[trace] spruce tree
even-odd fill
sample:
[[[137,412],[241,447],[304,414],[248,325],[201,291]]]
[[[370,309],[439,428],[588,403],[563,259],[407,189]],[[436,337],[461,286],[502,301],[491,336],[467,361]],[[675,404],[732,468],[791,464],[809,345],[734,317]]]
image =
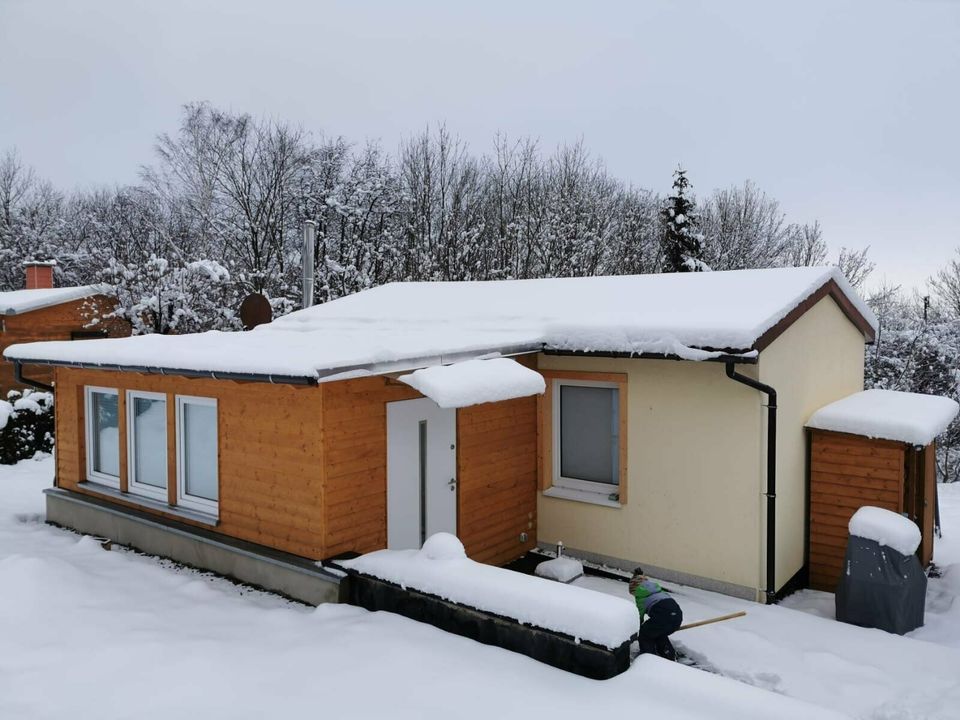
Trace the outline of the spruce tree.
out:
[[[694,201],[690,195],[690,184],[684,169],[680,167],[674,172],[673,193],[667,199],[667,203],[661,211],[661,216],[664,228],[662,238],[664,256],[663,271],[668,272],[678,272],[699,271],[708,269],[703,261],[702,237],[697,229],[699,224]]]

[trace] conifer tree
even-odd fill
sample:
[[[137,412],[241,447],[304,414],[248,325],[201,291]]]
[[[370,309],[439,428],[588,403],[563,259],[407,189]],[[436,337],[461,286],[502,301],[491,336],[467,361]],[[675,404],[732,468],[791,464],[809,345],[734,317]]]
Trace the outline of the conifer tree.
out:
[[[690,185],[685,169],[679,168],[674,172],[673,193],[667,199],[667,203],[661,212],[664,229],[662,239],[664,255],[663,269],[667,272],[679,272],[700,271],[709,269],[703,261],[702,237],[697,229],[699,224],[694,201],[689,195]]]

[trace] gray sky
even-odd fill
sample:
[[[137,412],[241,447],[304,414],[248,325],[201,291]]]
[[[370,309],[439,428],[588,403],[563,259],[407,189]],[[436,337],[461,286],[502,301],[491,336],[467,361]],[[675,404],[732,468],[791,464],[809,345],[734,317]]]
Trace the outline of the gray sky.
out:
[[[632,2],[378,2],[183,2],[0,0],[0,151],[14,145],[39,174],[65,188],[136,181],[138,166],[151,161],[153,137],[177,127],[181,104],[193,100],[289,121],[312,131],[354,139],[380,138],[389,148],[429,123],[444,122],[478,152],[489,150],[495,132],[538,137],[545,149],[580,138],[619,178],[662,192],[668,189],[673,168],[682,161],[699,193],[751,179],[780,201],[790,221],[821,220],[830,247],[871,245],[879,276],[908,285],[920,283],[960,247],[960,0],[916,0],[912,2],[696,2],[672,0]]]

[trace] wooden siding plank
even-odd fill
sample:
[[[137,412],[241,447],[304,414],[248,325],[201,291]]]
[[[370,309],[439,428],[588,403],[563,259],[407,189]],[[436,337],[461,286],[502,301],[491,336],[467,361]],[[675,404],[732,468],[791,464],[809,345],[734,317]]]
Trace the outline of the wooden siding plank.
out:
[[[827,462],[814,458],[811,462],[811,468],[813,472],[822,472],[840,475],[884,480],[899,481],[902,477],[904,471],[900,468],[893,469],[869,467],[858,465],[845,465]]]
[[[811,586],[832,590],[839,580],[849,536],[848,527],[850,518],[862,506],[871,505],[897,511],[902,500],[905,460],[903,444],[814,430],[810,436],[810,478],[808,560]]]

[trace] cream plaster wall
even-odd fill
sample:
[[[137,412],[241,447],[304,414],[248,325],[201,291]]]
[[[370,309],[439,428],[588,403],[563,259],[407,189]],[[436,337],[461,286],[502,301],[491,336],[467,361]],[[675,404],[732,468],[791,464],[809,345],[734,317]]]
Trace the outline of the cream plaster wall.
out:
[[[538,505],[538,540],[547,544],[562,541],[569,547],[757,590],[759,599],[765,584],[765,511],[766,395],[727,378],[721,363],[539,355],[540,369],[626,373],[628,377],[628,451],[627,504],[614,508],[540,495]],[[829,296],[820,301],[762,352],[757,366],[739,365],[738,371],[774,386],[778,392],[777,585],[778,589],[802,567],[804,554],[806,454],[805,421],[820,406],[863,388],[863,337]]]
[[[759,587],[759,505],[762,465],[761,425],[758,394],[726,378],[723,364],[640,359],[615,359],[540,355],[540,369],[627,373],[628,377],[628,498],[625,506],[613,508],[540,495],[538,506],[538,540],[549,543],[562,541],[570,547],[752,588]]]
[[[864,338],[831,297],[826,297],[802,316],[761,353],[759,364],[760,380],[774,387],[778,393],[776,570],[777,588],[782,587],[803,565],[805,552],[807,440],[804,425],[814,411],[831,402],[863,389],[864,357]]]

